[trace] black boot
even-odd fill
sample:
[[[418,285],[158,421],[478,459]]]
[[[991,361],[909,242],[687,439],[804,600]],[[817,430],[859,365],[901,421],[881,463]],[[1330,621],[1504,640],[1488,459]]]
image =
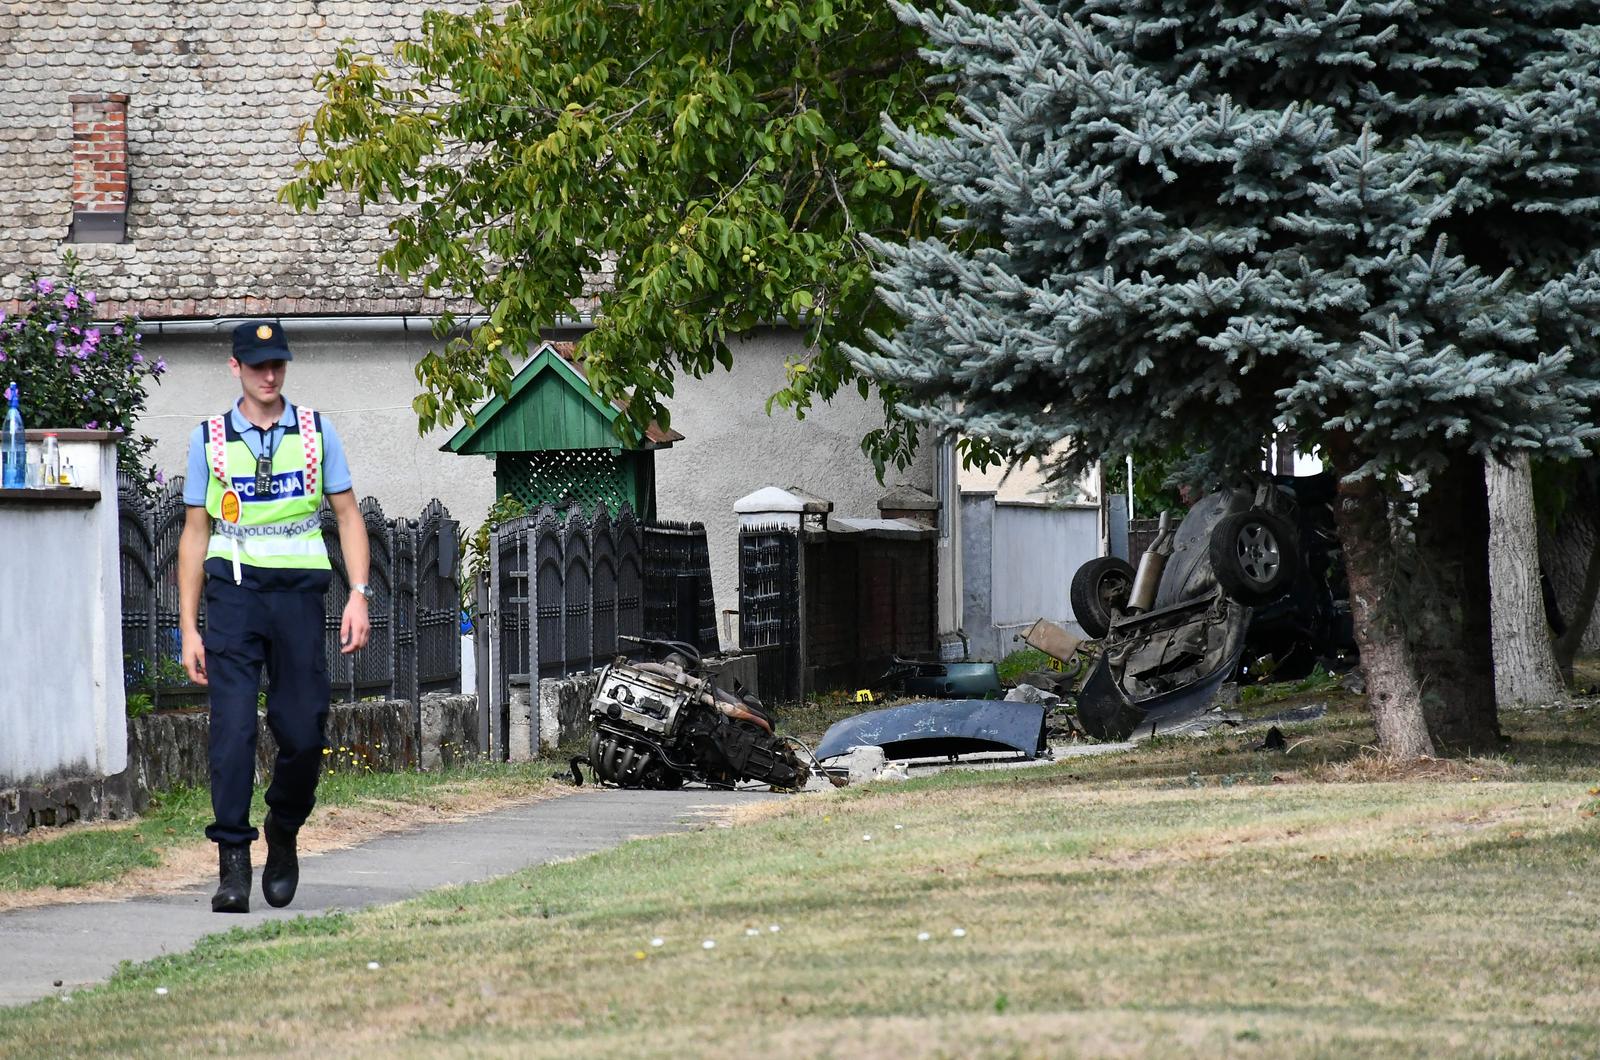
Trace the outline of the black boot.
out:
[[[265,819],[263,829],[267,844],[267,859],[262,875],[263,894],[272,907],[283,907],[291,902],[296,892],[298,880],[298,866],[296,846],[297,831],[280,825],[270,811]]]
[[[248,845],[219,845],[219,886],[212,900],[213,912],[248,913],[251,887],[251,868],[250,851]]]

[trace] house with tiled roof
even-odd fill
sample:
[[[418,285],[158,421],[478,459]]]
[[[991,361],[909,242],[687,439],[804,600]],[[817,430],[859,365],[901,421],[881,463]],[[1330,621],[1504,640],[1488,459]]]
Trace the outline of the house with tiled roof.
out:
[[[21,291],[29,274],[59,271],[63,251],[76,254],[107,315],[137,314],[150,352],[170,366],[139,427],[157,441],[153,459],[167,475],[182,474],[187,434],[200,419],[227,407],[239,392],[226,367],[229,328],[242,316],[280,318],[296,352],[288,376],[288,395],[331,416],[347,446],[359,493],[374,495],[390,513],[408,513],[437,496],[466,524],[478,523],[496,493],[491,461],[442,451],[451,431],[417,436],[415,363],[434,344],[433,321],[449,304],[377,268],[390,212],[331,200],[316,214],[299,215],[276,199],[302,150],[299,131],[319,103],[312,81],[344,39],[377,56],[418,30],[425,5],[381,0],[76,0],[0,6],[0,310]],[[858,445],[879,414],[874,404],[845,395],[801,421],[765,414],[764,398],[784,384],[784,361],[803,350],[796,334],[775,328],[751,335],[738,349],[733,371],[679,383],[671,422],[685,437],[656,460],[656,493],[661,516],[707,523],[718,606],[732,606],[736,593],[734,500],[768,483],[795,483],[831,499],[839,512],[869,513],[883,491]],[[931,450],[908,476],[923,489],[935,489]],[[586,322],[575,321],[549,338],[579,338]],[[434,2],[432,8],[474,9],[477,3]]]

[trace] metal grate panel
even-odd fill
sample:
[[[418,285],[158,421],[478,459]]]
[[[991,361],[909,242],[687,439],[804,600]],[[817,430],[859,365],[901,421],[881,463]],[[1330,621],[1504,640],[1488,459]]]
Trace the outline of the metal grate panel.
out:
[[[757,655],[760,694],[769,704],[799,700],[804,693],[800,671],[799,582],[799,537],[793,527],[747,527],[740,532],[740,647]]]

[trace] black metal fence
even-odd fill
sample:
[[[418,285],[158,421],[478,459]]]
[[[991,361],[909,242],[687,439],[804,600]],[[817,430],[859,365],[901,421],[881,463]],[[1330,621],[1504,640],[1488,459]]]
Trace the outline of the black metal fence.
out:
[[[703,523],[656,522],[644,526],[645,576],[643,628],[648,636],[694,644],[704,655],[715,652],[719,646],[708,544]]]
[[[333,568],[333,581],[326,598],[325,651],[335,695],[353,701],[371,696],[417,701],[424,692],[456,689],[460,681],[459,578],[457,567],[457,524],[436,499],[415,519],[387,519],[377,501],[369,497],[359,503],[371,554],[369,581],[375,591],[369,608],[372,630],[366,649],[346,656],[340,651],[339,625],[350,592],[335,516],[325,505],[320,517]],[[119,483],[120,563],[125,681],[128,693],[148,696],[153,707],[203,702],[205,690],[189,681],[181,662],[177,553],[187,509],[182,499],[183,479],[177,477],[150,499],[126,482]]]
[[[479,626],[494,642],[490,661],[503,703],[511,676],[551,677],[592,668],[618,652],[619,636],[641,634],[644,567],[642,526],[626,505],[614,518],[602,507],[591,520],[577,507],[563,514],[543,505],[538,511],[503,523],[491,536],[490,622]]]
[[[717,647],[708,547],[702,524],[642,524],[627,504],[613,514],[602,506],[591,516],[578,506],[561,513],[549,506],[501,524],[491,536],[489,583],[478,590],[479,688],[490,704],[484,718],[503,728],[513,680],[559,677],[594,669],[631,648],[622,637],[647,636],[690,641],[708,653]]]
[[[740,579],[739,616],[741,649],[757,655],[758,685],[762,698],[769,703],[792,701],[800,698],[804,687],[801,671],[801,633],[799,621],[800,581],[800,553],[798,532],[789,526],[745,527],[740,534]]]

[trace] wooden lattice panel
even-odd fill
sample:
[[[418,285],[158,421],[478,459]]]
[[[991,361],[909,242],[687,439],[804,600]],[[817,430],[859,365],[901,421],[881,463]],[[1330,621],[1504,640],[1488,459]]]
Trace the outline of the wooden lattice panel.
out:
[[[578,505],[590,513],[601,507],[616,510],[634,501],[631,470],[624,455],[607,449],[576,449],[500,454],[497,458],[497,478],[500,493],[511,495],[530,508],[548,504],[560,511]]]

